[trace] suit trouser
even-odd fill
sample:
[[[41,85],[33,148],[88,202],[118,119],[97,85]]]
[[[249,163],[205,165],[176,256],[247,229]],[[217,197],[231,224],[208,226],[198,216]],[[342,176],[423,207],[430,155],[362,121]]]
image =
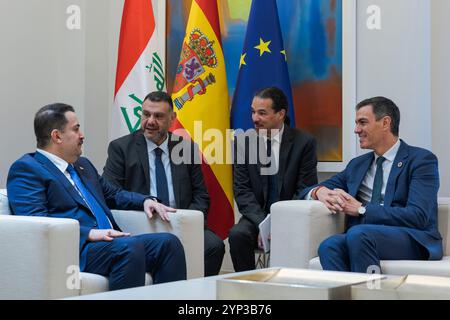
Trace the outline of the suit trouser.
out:
[[[152,234],[145,234],[136,236],[116,238],[110,242],[103,241],[99,242],[90,242],[87,246],[87,256],[85,272],[98,274],[109,277],[109,286],[110,290],[114,290],[141,286],[145,285],[145,273],[150,272],[152,276],[154,284],[166,282],[186,279],[186,264],[183,246],[177,237],[168,233],[156,233]]]
[[[371,273],[377,269],[381,272],[380,265],[380,260],[423,260],[428,259],[428,250],[420,244],[408,234],[404,228],[391,226],[367,224],[362,224],[351,227],[346,233],[332,236],[323,241],[318,248],[321,265],[324,270],[350,271],[353,272]]]
[[[238,223],[230,230],[229,236],[230,252],[234,269],[237,272],[251,270],[255,269],[255,255],[254,251],[257,247],[257,240],[259,231],[252,222],[244,217],[242,217]]]
[[[215,233],[208,229],[204,229],[204,256],[205,272],[205,276],[209,276],[218,275],[220,271],[222,265],[223,259],[225,252],[225,246],[223,242]]]

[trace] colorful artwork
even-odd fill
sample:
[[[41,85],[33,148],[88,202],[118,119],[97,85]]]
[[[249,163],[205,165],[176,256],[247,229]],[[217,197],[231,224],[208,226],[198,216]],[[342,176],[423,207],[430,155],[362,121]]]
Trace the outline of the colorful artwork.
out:
[[[285,47],[287,52],[288,65],[294,100],[296,125],[314,135],[317,139],[319,161],[328,162],[339,162],[343,160],[342,146],[342,0],[277,0],[279,14]],[[219,8],[221,15],[222,40],[227,70],[227,78],[229,91],[231,98],[234,92],[245,35],[251,0],[219,0]],[[173,89],[174,79],[184,36],[191,0],[167,0],[167,84],[169,92]]]

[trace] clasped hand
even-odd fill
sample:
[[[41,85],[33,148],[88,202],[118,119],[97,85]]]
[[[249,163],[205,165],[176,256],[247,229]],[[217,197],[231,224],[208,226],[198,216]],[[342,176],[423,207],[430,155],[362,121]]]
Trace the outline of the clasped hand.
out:
[[[363,204],[358,201],[353,197],[343,190],[337,188],[333,190],[329,189],[325,187],[321,187],[317,192],[317,196],[318,200],[325,204],[325,205],[333,214],[340,213],[344,213],[353,216],[359,216],[358,209]]]

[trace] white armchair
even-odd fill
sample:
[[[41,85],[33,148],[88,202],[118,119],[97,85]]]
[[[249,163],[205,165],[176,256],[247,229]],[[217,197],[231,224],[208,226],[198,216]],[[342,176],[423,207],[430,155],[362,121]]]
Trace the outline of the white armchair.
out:
[[[108,279],[99,275],[88,273],[77,273],[79,262],[79,226],[78,221],[70,219],[16,216],[10,214],[6,190],[0,190],[0,251],[1,255],[0,264],[0,299],[52,299],[108,291]],[[144,233],[163,232],[169,232],[178,236],[184,247],[186,258],[188,279],[204,276],[204,256],[203,215],[200,211],[188,210],[180,210],[170,215],[171,222],[167,223],[157,219],[149,220],[143,212],[113,210],[114,217],[121,229],[135,235]],[[146,284],[151,283],[151,278],[148,274]]]
[[[283,201],[273,204],[271,208],[271,256],[270,265],[287,267],[321,269],[320,261],[317,255],[317,250],[321,242],[331,235],[344,232],[344,215],[331,215],[330,211],[319,201],[309,200],[298,200],[296,201]],[[444,256],[442,260],[436,261],[402,260],[381,260],[381,271],[386,274],[399,275],[414,274],[444,276],[450,276],[450,202],[450,198],[439,198],[438,213],[438,226],[443,239]]]

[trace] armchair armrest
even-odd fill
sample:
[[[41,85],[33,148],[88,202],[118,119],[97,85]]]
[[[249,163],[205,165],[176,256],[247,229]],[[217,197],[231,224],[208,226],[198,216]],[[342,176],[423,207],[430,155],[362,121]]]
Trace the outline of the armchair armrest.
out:
[[[321,242],[327,237],[344,231],[344,224],[345,220],[344,215],[340,214],[332,215],[330,211],[320,201],[312,200],[293,200],[291,201],[283,201],[277,202],[271,206],[271,249],[270,266],[276,266],[302,268],[308,268],[309,260],[317,255],[317,249]]]
[[[0,251],[1,255],[0,264],[0,299],[51,299],[67,297],[79,294],[79,289],[69,289],[67,285],[70,276],[75,274],[67,273],[70,266],[79,267],[79,226],[78,221],[70,219],[20,216],[0,215]]]
[[[117,223],[123,231],[129,232],[133,235],[137,235],[145,233],[166,232],[172,233],[178,237],[183,245],[185,252],[187,268],[187,278],[190,279],[204,276],[204,217],[202,212],[193,210],[189,210],[177,209],[176,213],[169,213],[170,223],[162,221],[160,218],[155,216],[150,220],[144,212],[140,211],[132,211],[112,210],[113,216]]]

